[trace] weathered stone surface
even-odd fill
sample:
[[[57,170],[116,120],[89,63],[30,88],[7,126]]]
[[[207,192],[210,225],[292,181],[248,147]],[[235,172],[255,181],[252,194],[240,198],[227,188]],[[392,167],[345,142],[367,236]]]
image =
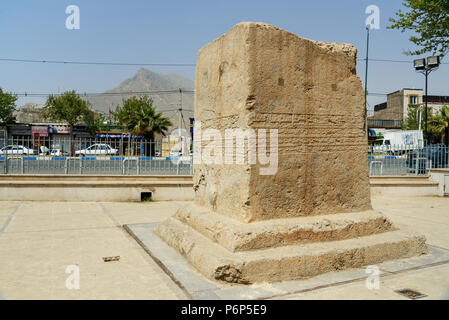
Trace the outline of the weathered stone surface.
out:
[[[233,253],[220,246],[187,225],[175,219],[171,219],[163,222],[158,228],[156,232],[163,240],[179,252],[204,275],[211,279],[229,282],[246,284],[260,282],[272,282],[305,278],[323,273],[375,264],[392,259],[406,258],[427,253],[424,237],[413,233],[401,231],[394,231],[357,238],[337,241],[312,243]]]
[[[277,219],[251,223],[243,223],[216,213],[212,213],[205,208],[192,204],[177,211],[173,218],[189,226],[216,243],[233,252],[245,251],[290,245],[341,240],[365,236],[395,230],[391,222],[383,215],[375,211],[348,213],[295,218]]]
[[[360,80],[356,74],[356,49],[351,45],[319,42],[301,38],[284,30],[262,23],[239,23],[223,36],[205,46],[199,51],[196,74],[195,97],[195,120],[201,122],[203,131],[209,128],[221,130],[232,128],[278,129],[279,167],[275,175],[259,175],[259,164],[231,165],[227,164],[209,165],[202,163],[195,166],[194,179],[197,203],[217,212],[245,222],[281,218],[370,210],[370,203],[366,147],[367,143],[363,128],[363,116],[364,96]]]
[[[371,210],[367,161],[367,143],[363,128],[364,103],[361,82],[355,73],[356,49],[351,45],[323,43],[300,38],[295,35],[270,25],[259,23],[241,23],[232,28],[229,32],[201,49],[198,56],[195,89],[195,122],[201,122],[201,130],[214,129],[221,131],[221,146],[227,145],[225,129],[241,129],[245,130],[278,129],[278,170],[272,175],[261,175],[262,164],[249,162],[249,155],[245,155],[243,164],[229,163],[208,163],[201,161],[194,166],[195,203],[185,207],[157,227],[156,234],[179,252],[200,272],[211,279],[239,283],[269,282],[298,279],[322,273],[367,265],[426,253],[425,238],[419,235],[398,230],[382,215]],[[207,146],[211,141],[202,144],[195,135],[195,148]]]

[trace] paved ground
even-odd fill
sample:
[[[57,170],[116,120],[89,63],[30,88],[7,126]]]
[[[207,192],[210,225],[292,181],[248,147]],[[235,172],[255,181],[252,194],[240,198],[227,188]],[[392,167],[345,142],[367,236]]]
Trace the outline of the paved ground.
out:
[[[173,299],[184,298],[183,293],[178,288],[145,253],[136,242],[116,225],[160,220],[170,215],[180,203],[79,203],[37,202],[2,202],[0,210],[0,228],[4,228],[0,235],[0,298],[9,299]],[[68,265],[78,265],[80,272],[80,290],[70,290],[66,289],[66,279],[72,274],[65,274]],[[105,262],[101,259],[108,256],[120,256],[120,262]]]
[[[80,203],[58,202],[1,202],[0,211],[0,299],[185,299],[185,295],[119,225],[158,222],[173,214],[176,208],[186,203],[180,202],[127,203]],[[428,295],[427,299],[449,299],[449,264],[440,264],[435,266],[396,274],[386,274],[381,277],[380,290],[368,290],[363,280],[282,297],[282,299],[402,299],[394,290],[411,287]],[[426,235],[429,244],[449,250],[449,198],[422,197],[406,198],[377,197],[373,199],[373,208],[381,210],[399,226],[411,228]],[[69,265],[78,265],[80,272],[80,290],[70,290],[66,289],[66,279],[72,275],[65,272]],[[120,256],[120,262],[105,262],[101,259],[108,256]]]

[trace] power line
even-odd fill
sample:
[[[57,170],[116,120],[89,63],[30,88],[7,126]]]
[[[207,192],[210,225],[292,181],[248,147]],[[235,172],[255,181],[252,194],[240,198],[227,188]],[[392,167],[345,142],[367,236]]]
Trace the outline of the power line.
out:
[[[179,89],[175,90],[170,90],[148,91],[138,91],[118,92],[114,92],[92,93],[77,93],[77,95],[81,97],[83,96],[87,96],[91,97],[96,96],[110,96],[133,95],[155,95],[168,94],[179,93]],[[46,97],[50,95],[59,96],[64,94],[62,93],[29,93],[26,92],[22,93],[12,93],[13,95],[21,97]],[[183,93],[193,94],[195,92],[192,90],[182,90]]]
[[[138,91],[116,92],[90,93],[77,93],[77,95],[81,97],[84,96],[92,97],[97,96],[110,96],[133,95],[153,95],[172,94],[179,93],[179,89],[177,90],[170,90],[148,91]],[[21,97],[46,97],[50,95],[59,96],[65,93],[28,93],[26,92],[22,93],[18,93],[12,92],[13,95]],[[386,96],[392,94],[385,92],[386,93],[378,92],[368,92],[367,95],[372,96]],[[182,90],[182,93],[193,94],[196,92],[192,90]]]
[[[111,62],[89,61],[80,61],[50,60],[26,59],[4,58],[0,58],[0,61],[8,62],[27,63],[33,63],[62,64],[69,65],[67,64],[82,65],[92,65],[115,66],[148,66],[171,67],[195,67],[197,64],[189,63],[140,63],[118,62]],[[367,61],[377,62],[398,63],[408,63],[412,65],[413,61],[404,60],[384,59],[375,59],[371,58]],[[367,59],[359,58],[358,61],[364,61]],[[441,65],[445,65],[449,64],[449,63],[440,63]]]
[[[380,62],[397,63],[405,63],[412,64],[413,62],[414,61],[402,60],[384,59],[368,59],[368,61],[376,62]],[[358,61],[366,61],[366,59],[360,58],[359,57]],[[445,65],[449,64],[449,63],[440,63],[440,65]]]
[[[193,67],[197,64],[173,63],[132,63],[110,62],[101,62],[73,61],[51,60],[24,59],[0,58],[0,61],[11,62],[35,63],[61,64],[90,65],[94,65],[117,66],[152,66],[175,67]]]

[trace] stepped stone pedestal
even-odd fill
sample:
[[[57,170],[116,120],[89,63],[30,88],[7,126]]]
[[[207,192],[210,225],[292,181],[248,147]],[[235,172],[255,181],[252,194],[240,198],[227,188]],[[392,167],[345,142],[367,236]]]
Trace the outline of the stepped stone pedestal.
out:
[[[364,95],[360,80],[356,74],[356,50],[352,45],[318,42],[300,38],[293,34],[264,23],[240,23],[222,36],[199,50],[196,72],[195,95],[195,121],[201,124],[201,130],[215,129],[223,133],[219,145],[226,146],[225,129],[252,130],[260,135],[261,130],[277,130],[277,139],[270,137],[267,141],[266,152],[271,153],[270,142],[276,146],[277,170],[268,174],[263,171],[268,165],[249,161],[250,156],[245,153],[245,162],[221,163],[217,161],[199,161],[201,150],[211,142],[202,140],[195,134],[195,154],[194,179],[195,201],[158,226],[156,234],[181,254],[200,272],[211,279],[237,283],[271,282],[304,278],[327,272],[374,264],[392,259],[405,258],[427,253],[425,238],[416,234],[399,230],[380,213],[373,211],[371,207],[367,161],[367,139],[363,129],[364,115]],[[228,156],[235,160],[237,156],[225,149],[224,159]],[[249,141],[256,144],[259,151],[260,140]]]

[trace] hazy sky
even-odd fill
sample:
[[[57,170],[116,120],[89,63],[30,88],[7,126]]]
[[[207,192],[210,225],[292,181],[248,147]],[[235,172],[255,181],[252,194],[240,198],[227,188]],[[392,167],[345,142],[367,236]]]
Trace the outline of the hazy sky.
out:
[[[414,59],[402,53],[413,46],[408,40],[409,34],[387,29],[388,20],[401,5],[400,0],[317,0],[313,1],[291,0],[229,0],[225,1],[209,0],[184,1],[118,0],[27,0],[2,0],[0,4],[0,58],[79,61],[123,62],[140,63],[195,63],[197,51],[204,45],[223,34],[235,24],[244,21],[258,21],[273,24],[303,37],[323,41],[351,43],[357,47],[359,58],[364,58],[366,51],[365,9],[369,5],[377,5],[380,9],[381,29],[371,31],[370,58],[380,59],[409,60]],[[82,92],[102,92],[116,86],[123,80],[132,76],[140,67],[133,66],[60,65],[8,62],[0,61],[0,86],[5,90],[18,93],[55,93],[73,89]],[[414,72],[411,64],[397,63],[371,62],[369,72],[369,91],[375,93],[388,93],[404,87],[423,88],[425,77]],[[430,77],[429,94],[449,95],[449,65],[445,64]],[[77,5],[80,10],[80,30],[67,30],[65,23],[67,16],[65,10],[68,5]],[[194,79],[194,67],[151,67],[152,71],[167,73],[172,72]],[[43,103],[43,98],[19,98],[18,106],[29,102]],[[386,100],[383,96],[369,96],[370,106]],[[364,82],[364,61],[358,61],[358,74]]]

